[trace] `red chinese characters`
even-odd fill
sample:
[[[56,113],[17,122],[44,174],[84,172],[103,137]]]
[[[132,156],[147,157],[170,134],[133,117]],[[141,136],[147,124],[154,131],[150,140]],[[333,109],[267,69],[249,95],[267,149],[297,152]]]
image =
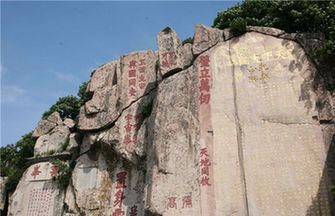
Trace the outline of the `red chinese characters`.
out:
[[[128,75],[128,82],[129,92],[128,92],[130,97],[136,96],[136,75],[137,61],[133,60],[132,59],[129,63],[128,68],[129,68]]]
[[[34,170],[31,174],[32,177],[33,175],[34,179],[36,179],[36,175],[37,176],[42,172],[39,170],[40,166],[41,165],[35,165],[34,168]]]
[[[200,91],[199,101],[200,105],[205,104],[209,104],[210,100],[210,80],[211,76],[210,74],[209,65],[210,61],[209,56],[205,55],[207,56],[200,56],[199,63],[200,66],[199,67],[200,74],[199,75],[199,93]]]
[[[132,207],[131,208],[130,216],[137,216],[138,214],[137,206],[135,205]]]
[[[174,59],[174,52],[166,52],[162,54],[162,60],[161,65],[162,63],[161,67],[163,68],[167,68],[174,65],[175,64]]]
[[[210,180],[209,175],[209,168],[211,165],[211,161],[210,163],[209,156],[207,150],[207,148],[202,148],[200,154],[201,159],[200,163],[201,171],[201,182],[200,182],[202,186],[211,186],[210,182],[208,181]]]
[[[112,215],[113,216],[121,216],[125,215],[125,213],[122,209],[122,204],[124,199],[126,198],[124,194],[123,189],[126,188],[126,180],[127,172],[118,172],[116,176],[116,186],[117,192],[116,190],[115,196],[114,205],[113,205],[115,209]]]
[[[37,215],[42,216],[46,216],[50,215],[50,212],[49,212],[52,207],[53,203],[53,198],[54,188],[39,188],[35,189],[32,189],[29,194],[29,198],[28,207],[26,215],[29,216],[35,216]]]
[[[184,196],[182,199],[183,204],[183,208],[191,208],[192,206],[192,198],[189,194],[188,196]]]
[[[52,166],[51,167],[51,171],[50,172],[51,176],[57,176],[58,174],[58,168],[54,165]]]
[[[167,209],[172,208],[173,208],[177,209],[177,205],[176,200],[177,197],[168,197],[168,200]]]
[[[136,132],[139,130],[141,118],[142,118],[141,114],[133,115],[129,113],[129,114],[126,115],[125,118],[127,122],[125,126],[124,126],[126,133],[125,137],[124,135],[123,143],[126,145],[130,144],[131,143],[136,144],[137,139]]]
[[[146,75],[145,77],[146,69],[146,63],[145,59],[141,59],[140,61],[139,68],[139,84],[138,84],[140,89],[144,89],[146,86]]]
[[[141,89],[145,89],[147,81],[146,78],[146,63],[145,59],[140,59],[139,61],[131,60],[128,65],[128,70],[129,68],[128,75],[128,88],[129,90],[128,95],[131,97],[135,97],[137,92],[137,86]]]
[[[182,202],[182,208],[192,208],[192,196],[190,195],[186,195],[188,196],[183,196],[181,200]],[[167,205],[167,209],[176,209],[178,208],[177,201],[177,197],[170,197],[166,198],[168,199]]]

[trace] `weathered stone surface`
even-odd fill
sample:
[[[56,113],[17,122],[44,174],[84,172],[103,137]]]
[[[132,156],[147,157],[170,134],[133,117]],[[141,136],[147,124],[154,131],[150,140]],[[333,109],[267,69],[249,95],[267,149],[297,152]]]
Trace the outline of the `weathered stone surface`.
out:
[[[218,29],[212,28],[199,24],[197,24],[195,28],[194,38],[193,47],[193,51],[194,55],[197,55],[207,50],[215,45],[219,42],[224,40],[223,35],[223,31],[222,31]]]
[[[184,55],[184,64],[186,67],[192,64],[193,62],[193,53],[192,49],[193,45],[191,43],[187,43],[183,45]]]
[[[49,121],[57,124],[58,125],[62,125],[62,120],[59,113],[58,112],[54,112],[46,119]]]
[[[157,40],[159,55],[160,69],[162,76],[165,76],[171,73],[182,70],[184,68],[185,64],[185,60],[184,51],[181,40],[179,38],[175,31],[171,28],[170,27],[166,27],[165,29],[160,32],[157,36]]]
[[[62,189],[55,183],[51,179],[54,174],[53,169],[52,170],[53,165],[47,162],[35,164],[30,166],[23,175],[14,193],[9,200],[9,208],[8,215],[11,216],[42,215],[44,216],[51,215],[62,215],[64,199],[64,189]]]
[[[308,214],[319,215],[330,215],[327,188],[322,174],[327,151],[322,137],[321,128],[317,121],[313,120],[315,114],[315,95],[312,91],[311,84],[311,78],[315,70],[314,66],[309,62],[303,50],[297,43],[257,33],[251,32],[239,37],[238,41],[233,39],[218,45],[210,52],[202,54],[210,56],[210,71],[213,81],[210,100],[211,104],[213,135],[213,147],[215,199],[221,201],[216,204],[217,214],[230,215],[234,212],[244,216],[247,212],[251,215],[304,215]]]
[[[133,104],[127,109],[123,112],[119,119],[116,121],[114,126],[110,130],[106,131],[106,135],[102,137],[100,141],[107,144],[111,146],[116,153],[120,155],[124,158],[136,164],[137,164],[140,158],[144,156],[144,150],[146,149],[145,134],[145,124],[142,128],[143,121],[146,116],[143,116],[143,110],[148,110],[151,108],[153,99],[155,92],[154,92],[149,95],[142,98],[138,101]]]
[[[69,118],[66,118],[63,123],[65,124],[63,125],[66,125],[69,129],[73,129],[75,127],[76,123],[75,121]]]
[[[81,143],[78,143],[80,140],[79,141],[80,137],[79,133],[71,133],[69,136],[69,143],[66,149],[66,150],[70,152],[74,150],[74,149],[78,149],[80,144]]]
[[[8,177],[2,177],[1,175],[0,180],[0,211],[2,212],[4,209],[5,203],[7,196],[6,188],[5,186],[8,179]]]
[[[38,125],[35,129],[32,135],[32,136],[36,138],[40,137],[40,136],[48,133],[49,132],[58,125],[62,125],[62,118],[61,120],[60,115],[58,112],[54,112],[45,120],[41,120],[38,124]]]
[[[228,29],[221,31],[197,24],[193,48],[189,43],[179,47],[177,37],[173,31],[164,36],[178,43],[170,44],[173,52],[181,47],[183,63],[178,70],[183,70],[170,76],[155,72],[163,69],[156,67],[159,53],[151,51],[134,52],[120,57],[118,61],[112,62],[98,68],[93,75],[87,90],[93,96],[80,111],[78,128],[84,136],[81,144],[77,133],[71,134],[67,152],[80,147],[80,156],[76,162],[70,185],[67,189],[64,201],[64,191],[56,190],[60,194],[52,206],[65,204],[63,215],[71,216],[88,215],[119,215],[160,215],[164,216],[195,215],[209,216],[220,215],[330,215],[330,205],[335,199],[329,193],[329,186],[335,184],[335,156],[334,95],[315,83],[316,69],[303,50],[313,36],[300,37],[297,33],[289,34],[277,29],[252,27],[242,36],[234,37]],[[27,170],[11,202],[11,215],[26,215],[27,201],[24,195],[28,189],[51,183],[48,163],[38,163]],[[52,135],[63,127],[57,126],[53,131],[39,138],[36,145],[39,150],[44,152],[55,148],[56,140],[65,135]],[[53,208],[48,215],[61,215],[61,205],[58,212]],[[191,51],[197,48],[194,57]],[[26,186],[24,182],[34,186]],[[312,44],[310,51],[315,48]],[[54,143],[49,146],[45,143]]]
[[[197,82],[193,67],[188,68],[190,69],[181,72],[162,81],[159,86],[153,112],[151,116],[148,120],[149,127],[148,154],[149,156],[147,164],[147,179],[150,192],[147,197],[146,204],[149,211],[164,215],[200,215],[199,192],[199,160],[199,138],[197,133],[199,129],[197,122],[197,94],[193,94],[197,91]]]
[[[223,32],[224,40],[228,40],[234,37],[234,35],[230,28],[226,28],[222,30]]]
[[[133,167],[127,166],[125,162],[122,159],[112,155],[107,156],[104,150],[102,154],[101,149],[97,151],[82,155],[78,160],[72,176],[73,184],[77,205],[80,210],[80,212],[86,215],[111,215],[118,210],[115,209],[119,208],[125,212],[130,212],[132,208],[136,208],[138,212],[138,215],[144,215],[143,200],[144,177],[142,172]],[[123,192],[123,198],[119,203],[117,197]],[[120,180],[123,175],[124,181]]]
[[[112,62],[111,71],[117,71],[107,76],[109,81],[103,82],[103,79],[96,78],[92,80],[88,91],[94,91],[93,97],[90,101],[86,102],[85,107],[81,107],[79,117],[78,128],[81,130],[96,130],[106,127],[116,120],[124,109],[144,95],[150,92],[154,88],[156,87],[156,72],[157,54],[152,51],[138,51],[120,57],[119,61]],[[92,77],[99,75],[98,71],[96,71]],[[94,83],[98,81],[98,85]]]
[[[247,26],[247,31],[252,31],[268,35],[275,36],[279,36],[285,33],[285,31],[278,29],[270,27],[251,26]]]
[[[93,74],[89,83],[88,84],[86,91],[86,92],[90,93],[94,93],[97,90],[105,87],[106,86],[112,86],[113,84],[113,80],[116,79],[116,69],[115,65],[117,64],[117,61],[113,61],[105,64],[99,67]]]
[[[43,135],[37,139],[34,149],[34,156],[36,156],[46,154],[50,152],[50,151],[59,152],[63,151],[63,145],[66,141],[68,137],[70,134],[70,130],[65,126],[57,126],[57,127],[53,129],[50,133]]]
[[[76,203],[76,199],[74,189],[72,184],[70,184],[67,188],[66,190],[64,203],[65,203],[67,208],[66,208],[64,213],[63,215],[71,216],[75,216],[79,215],[79,210]]]

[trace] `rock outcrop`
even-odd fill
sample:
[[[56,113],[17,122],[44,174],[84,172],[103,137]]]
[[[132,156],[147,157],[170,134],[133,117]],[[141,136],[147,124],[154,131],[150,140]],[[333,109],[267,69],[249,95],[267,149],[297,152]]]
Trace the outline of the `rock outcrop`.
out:
[[[250,26],[245,34],[235,37],[229,29],[219,30],[197,24],[193,44],[182,44],[175,31],[168,26],[157,35],[158,52],[150,51],[133,52],[100,67],[94,72],[86,90],[92,97],[80,110],[78,123],[67,119],[63,122],[57,113],[40,122],[33,135],[37,138],[34,156],[40,155],[42,160],[46,160],[50,151],[57,153],[52,157],[57,157],[69,151],[73,157],[61,159],[73,169],[71,180],[65,189],[51,178],[60,175],[54,165],[48,162],[35,161],[25,173],[10,200],[9,215],[65,215],[69,216],[90,215],[128,215],[132,216],[149,215],[177,216],[184,215],[242,215],[334,215],[334,198],[328,191],[335,182],[334,124],[335,102],[334,95],[320,86],[315,78],[318,73],[318,65],[309,58],[319,41],[315,35],[288,34],[279,29]]]

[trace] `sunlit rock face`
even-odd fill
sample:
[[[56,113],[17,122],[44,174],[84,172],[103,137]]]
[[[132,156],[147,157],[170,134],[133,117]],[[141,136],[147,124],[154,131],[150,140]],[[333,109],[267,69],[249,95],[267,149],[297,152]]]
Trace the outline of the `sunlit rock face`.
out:
[[[12,216],[45,215],[62,215],[64,203],[64,196],[65,192],[63,188],[58,185],[51,180],[53,176],[58,176],[57,168],[53,165],[47,162],[40,162],[32,165],[26,170],[21,179],[16,189],[16,190],[10,198],[9,201],[10,206],[8,211],[8,215]]]
[[[10,215],[32,215],[29,205],[35,199],[31,191],[53,188],[47,215],[64,215],[68,216],[91,215],[128,215],[132,216],[149,215],[178,216],[183,215],[207,216],[246,215],[332,215],[333,198],[329,192],[329,187],[335,183],[335,145],[333,120],[334,112],[334,98],[331,93],[319,87],[314,78],[318,72],[309,57],[318,39],[300,34],[288,34],[278,29],[250,26],[247,33],[237,37],[228,29],[220,30],[197,24],[193,44],[182,44],[175,31],[168,26],[157,35],[158,51],[139,51],[122,56],[117,60],[99,67],[92,76],[87,88],[92,97],[81,109],[77,122],[64,122],[65,126],[54,125],[37,140],[37,144],[61,129],[67,128],[66,137],[70,138],[68,149],[80,148],[77,156],[65,159],[74,169],[67,189],[59,189],[51,178],[51,164],[47,162],[35,163],[26,171],[17,189],[10,199]],[[44,201],[37,205],[41,209],[44,205]]]

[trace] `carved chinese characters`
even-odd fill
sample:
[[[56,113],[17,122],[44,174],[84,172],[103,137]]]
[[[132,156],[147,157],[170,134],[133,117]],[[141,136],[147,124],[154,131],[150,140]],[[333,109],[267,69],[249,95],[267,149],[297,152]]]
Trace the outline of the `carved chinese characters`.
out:
[[[200,63],[200,74],[199,78],[200,80],[199,93],[200,91],[199,101],[200,105],[205,104],[209,104],[210,100],[210,81],[211,79],[209,71],[209,64],[210,60],[208,55],[204,55],[206,56],[200,56],[199,65]]]
[[[126,132],[124,137],[123,142],[124,145],[128,145],[131,144],[136,145],[137,137],[137,132],[139,129],[140,123],[142,116],[141,114],[133,115],[130,113],[128,113],[125,117],[126,121],[126,125],[124,126],[125,132]]]
[[[125,215],[125,213],[122,209],[122,203],[123,201],[126,197],[123,191],[123,188],[127,188],[126,183],[127,172],[125,172],[124,171],[116,174],[116,187],[115,189],[117,190],[114,196],[114,205],[113,203],[114,210],[112,216],[120,216]]]
[[[30,191],[29,198],[27,216],[37,216],[35,215],[44,216],[49,216],[51,212],[50,211],[52,207],[53,201],[53,194],[55,190],[52,186],[48,188],[44,188],[34,189]]]
[[[199,156],[200,166],[199,164],[200,178],[199,182],[201,189],[201,207],[203,215],[214,215],[215,209],[215,194],[213,180],[213,169],[211,165],[213,156],[213,135],[211,111],[211,91],[212,87],[211,64],[211,60],[209,54],[203,54],[198,57],[197,67],[198,71],[198,86],[199,96],[198,100],[199,108],[200,134],[200,144],[201,148]]]
[[[192,196],[188,195],[187,196],[183,196],[180,200],[178,197],[170,197],[166,198],[168,199],[167,205],[167,209],[171,209],[186,208],[192,208]],[[177,201],[179,201],[179,205],[177,205]]]
[[[10,204],[9,215],[21,215],[34,216],[38,215],[42,216],[57,215],[61,215],[62,207],[64,203],[64,192],[58,184],[52,181],[52,177],[58,175],[58,171],[57,167],[50,163],[46,162],[40,162],[42,163],[32,164],[24,174],[16,190],[10,199]]]
[[[304,52],[298,44],[294,42],[252,32],[244,35],[235,40],[226,41],[218,45],[210,54],[212,67],[213,85],[211,94],[214,158],[212,164],[214,171],[214,183],[218,204],[216,214],[233,215],[330,215],[328,196],[323,170],[327,151],[324,147],[321,128],[313,118],[316,103],[314,94],[311,89],[311,76],[315,69],[313,65],[309,62]]]

